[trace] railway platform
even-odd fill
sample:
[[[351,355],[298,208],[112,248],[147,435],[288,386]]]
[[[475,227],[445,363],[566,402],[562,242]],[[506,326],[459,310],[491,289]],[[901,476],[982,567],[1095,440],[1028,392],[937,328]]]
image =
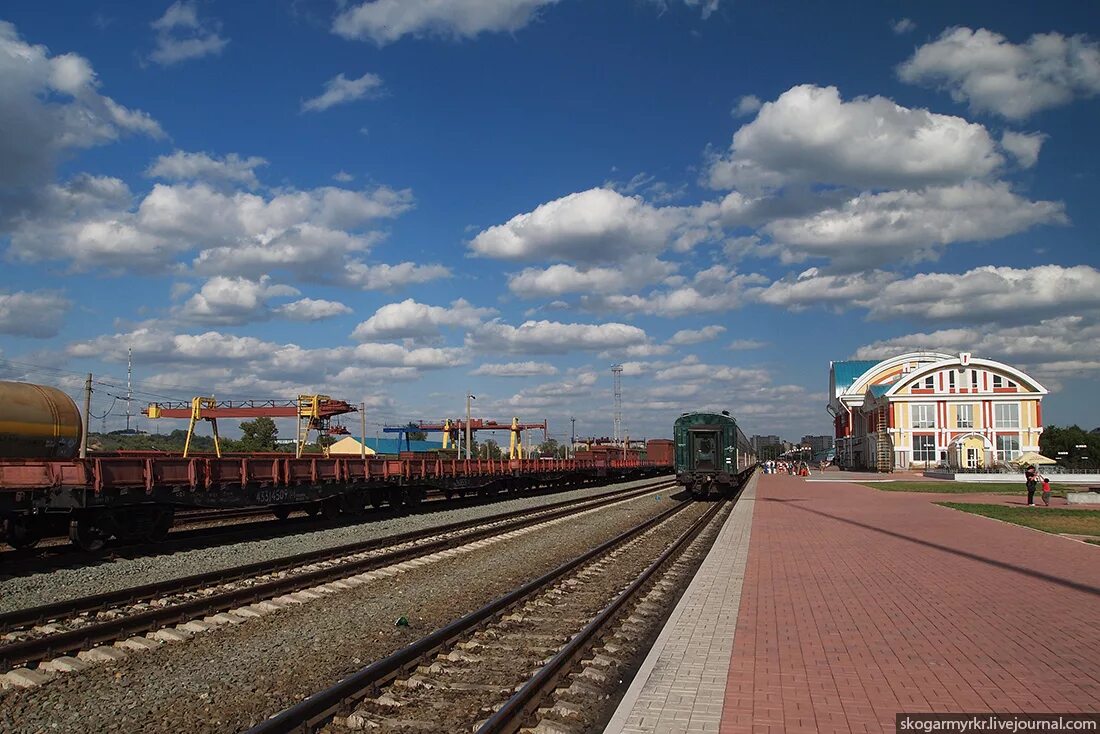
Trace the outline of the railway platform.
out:
[[[939,495],[881,491],[851,482],[813,482],[797,476],[757,474],[728,520],[712,550],[670,618],[606,729],[609,734],[708,732],[894,732],[897,712],[1100,713],[1100,547],[938,506]]]

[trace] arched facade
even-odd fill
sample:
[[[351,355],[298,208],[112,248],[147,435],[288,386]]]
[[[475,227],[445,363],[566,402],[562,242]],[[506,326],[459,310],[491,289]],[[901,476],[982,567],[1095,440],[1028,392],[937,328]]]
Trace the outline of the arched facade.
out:
[[[834,418],[838,463],[846,467],[884,471],[945,465],[957,468],[980,468],[1011,460],[1024,451],[1037,451],[1042,427],[1041,400],[1048,391],[1032,377],[1004,363],[971,357],[969,353],[950,355],[934,352],[912,352],[880,361],[831,362],[830,375],[831,390],[829,409]]]

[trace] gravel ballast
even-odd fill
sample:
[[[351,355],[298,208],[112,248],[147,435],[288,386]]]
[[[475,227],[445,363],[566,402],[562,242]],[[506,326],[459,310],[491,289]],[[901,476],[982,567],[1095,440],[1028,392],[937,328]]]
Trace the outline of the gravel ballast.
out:
[[[487,504],[393,518],[275,538],[230,544],[164,555],[120,559],[98,565],[54,570],[46,573],[10,578],[0,581],[0,613],[151,583],[368,540],[512,511],[537,507],[579,497],[596,497],[619,489],[642,485],[656,480],[648,479],[532,497],[523,497]]]
[[[0,730],[15,732],[63,731],[68,732],[237,732],[487,602],[630,527],[669,508],[674,501],[662,492],[619,504],[457,557],[434,563],[235,626],[227,626],[125,660],[56,679],[37,689],[8,691],[0,695]],[[702,505],[679,514],[673,522],[684,525],[707,508]],[[398,617],[407,617],[410,626],[394,626]]]

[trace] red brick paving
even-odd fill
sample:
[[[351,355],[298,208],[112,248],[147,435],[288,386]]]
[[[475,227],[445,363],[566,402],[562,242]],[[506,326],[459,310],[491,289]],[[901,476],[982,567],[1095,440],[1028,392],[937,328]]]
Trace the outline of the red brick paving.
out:
[[[893,732],[896,712],[1100,712],[1100,549],[934,505],[929,495],[890,493],[852,484],[814,483],[783,475],[761,476],[720,732]]]

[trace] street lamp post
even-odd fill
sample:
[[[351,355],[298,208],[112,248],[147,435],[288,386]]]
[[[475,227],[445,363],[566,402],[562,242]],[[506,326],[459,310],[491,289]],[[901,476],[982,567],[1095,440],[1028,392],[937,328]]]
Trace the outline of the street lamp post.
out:
[[[467,460],[471,458],[471,400],[475,400],[477,397],[468,392],[467,391],[466,398],[466,420],[465,443],[466,443],[465,456]]]

